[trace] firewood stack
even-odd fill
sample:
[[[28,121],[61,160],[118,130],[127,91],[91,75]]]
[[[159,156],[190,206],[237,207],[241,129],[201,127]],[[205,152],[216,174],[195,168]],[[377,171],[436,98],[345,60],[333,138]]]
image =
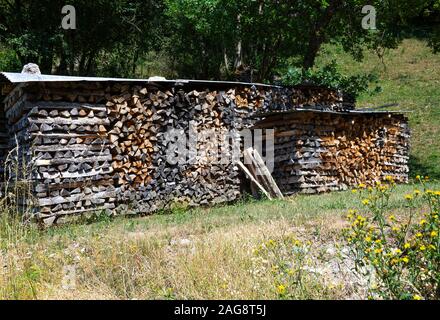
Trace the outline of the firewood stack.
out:
[[[291,97],[291,104],[301,108],[334,111],[339,111],[354,110],[354,99],[344,94],[340,91],[321,87],[313,86],[307,86],[303,85],[301,86],[295,86],[296,91],[295,94],[290,95]]]
[[[274,177],[283,192],[289,194],[297,192],[308,193],[313,193],[337,190],[343,190],[350,186],[356,186],[362,183],[370,185],[376,181],[384,180],[389,175],[397,182],[407,182],[408,176],[409,131],[406,118],[401,115],[391,115],[382,113],[366,114],[343,113],[337,114],[307,111],[286,115],[276,115],[270,116],[255,125],[259,128],[272,128],[276,123],[275,136],[275,168]]]
[[[237,87],[226,90],[212,90],[206,87],[177,89],[173,87],[116,85],[110,91],[120,93],[109,98],[107,104],[110,122],[108,137],[110,141],[113,158],[114,179],[117,190],[117,202],[130,204],[136,211],[151,212],[161,208],[167,208],[175,202],[187,203],[192,206],[223,202],[235,200],[240,194],[240,178],[238,169],[233,163],[221,164],[218,158],[212,158],[209,150],[216,149],[222,144],[223,135],[232,129],[251,128],[255,120],[248,117],[258,110],[287,110],[292,108],[290,95],[297,94],[297,90],[282,88]],[[181,130],[188,140],[190,134],[188,130],[190,122],[195,124],[198,132],[196,149],[198,157],[194,159],[188,154],[182,163],[172,164],[168,163],[166,157],[169,146],[167,135],[169,129]],[[338,102],[335,96],[330,95],[325,98]],[[212,141],[215,132],[219,141]],[[202,135],[211,130],[213,135]]]
[[[227,105],[234,110],[236,117],[236,128],[251,128],[255,122],[255,116],[259,114],[264,114],[268,112],[283,112],[298,108],[314,110],[337,111],[344,111],[354,109],[354,103],[350,99],[346,100],[342,93],[338,91],[320,87],[312,86],[299,86],[291,88],[279,87],[265,87],[259,88],[253,87],[245,87],[233,88],[227,91],[227,97],[226,101]]]
[[[7,156],[7,154],[9,150],[9,138],[7,130],[6,122],[7,122],[5,114],[3,108],[0,108],[0,183],[1,185],[4,181],[4,173],[5,167],[4,163]],[[5,97],[6,96],[2,95],[1,94],[0,98],[2,101]]]
[[[108,104],[112,130],[108,132],[114,159],[113,166],[116,174],[114,178],[120,191],[118,195],[118,202],[134,203],[145,212],[149,212],[172,205],[175,201],[191,205],[203,205],[234,200],[239,194],[240,182],[237,171],[231,163],[226,165],[220,164],[217,155],[210,154],[210,150],[216,150],[220,144],[221,134],[227,132],[227,124],[233,122],[232,113],[225,110],[225,103],[218,100],[226,98],[225,94],[216,91],[178,90],[171,88],[165,91],[155,87],[136,87],[127,88],[121,95],[112,96]],[[189,123],[196,127],[192,131],[197,135],[196,146],[197,155],[183,154],[181,159],[176,159],[177,163],[168,161],[167,152],[170,147],[169,135],[173,133],[169,129],[180,130],[178,134],[184,141],[176,143],[185,145],[190,137]],[[218,139],[211,139],[219,134]],[[213,134],[203,135],[208,132]]]
[[[6,136],[9,151],[18,146],[18,160],[26,166],[28,173],[16,178],[28,180],[32,185],[38,216],[49,223],[72,214],[119,207],[133,208],[133,212],[147,213],[172,207],[175,202],[191,206],[204,205],[232,201],[239,197],[242,189],[243,175],[236,163],[220,161],[219,149],[231,161],[231,150],[222,148],[223,139],[230,131],[255,127],[256,115],[271,112],[277,112],[259,123],[262,128],[277,128],[275,150],[276,160],[274,176],[282,191],[289,193],[294,191],[315,192],[337,189],[363,181],[371,181],[389,173],[399,181],[406,181],[407,143],[406,122],[397,115],[391,118],[319,113],[310,111],[287,117],[281,113],[300,107],[317,111],[337,111],[353,109],[339,92],[317,87],[286,87],[245,85],[159,82],[154,83],[119,81],[113,82],[73,81],[69,82],[36,82],[20,84],[9,90],[0,113],[7,121],[7,136],[0,131],[0,162],[2,154],[2,142]],[[169,162],[168,156],[170,151],[194,142],[196,153],[183,154],[182,158]],[[174,142],[169,139],[172,129],[176,135]],[[354,125],[345,122],[347,118],[357,121]],[[362,136],[354,130],[363,127]]]
[[[112,178],[112,159],[107,138],[107,127],[109,123],[106,106],[97,102],[104,101],[104,90],[95,84],[83,85],[79,84],[65,85],[54,83],[49,85],[35,84],[24,87],[18,91],[16,95],[9,95],[5,105],[5,110],[8,122],[10,140],[10,147],[18,145],[24,158],[20,161],[28,171],[27,179],[31,179],[35,198],[33,205],[36,206],[40,218],[50,221],[74,213],[88,212],[97,209],[113,209],[115,205],[115,191]]]
[[[14,116],[10,117],[16,109],[23,109],[27,102],[26,103],[25,85],[18,85],[9,92],[7,96],[3,99],[4,107],[2,110],[4,115],[4,128],[7,132],[7,137],[2,141],[5,141],[2,167],[5,172],[6,179],[10,181],[25,180],[29,180],[26,164],[30,161],[31,155],[30,156],[29,142],[24,139],[26,131],[26,125],[25,120],[23,120],[17,124],[15,123],[22,118]],[[9,161],[5,162],[7,157]]]

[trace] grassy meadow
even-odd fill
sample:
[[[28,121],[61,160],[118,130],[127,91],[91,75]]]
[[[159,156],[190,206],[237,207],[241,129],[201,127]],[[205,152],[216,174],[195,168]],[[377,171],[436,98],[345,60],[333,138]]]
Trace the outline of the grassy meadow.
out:
[[[354,270],[354,263],[342,238],[342,229],[348,225],[346,218],[349,209],[364,210],[357,194],[349,191],[318,195],[295,195],[284,200],[260,201],[249,199],[230,205],[188,210],[176,208],[172,213],[135,218],[119,217],[111,219],[104,215],[98,215],[88,223],[63,225],[41,231],[37,226],[23,226],[4,214],[0,215],[0,299],[367,299],[371,279],[365,279]],[[434,190],[440,190],[440,147],[440,55],[433,55],[422,41],[406,39],[398,49],[387,51],[383,63],[373,54],[366,53],[364,62],[356,62],[335,47],[326,47],[319,59],[319,64],[336,58],[346,73],[372,71],[378,73],[383,92],[374,96],[361,96],[358,107],[372,107],[392,102],[399,102],[399,109],[412,111],[409,115],[412,131],[411,174],[431,175],[428,187]],[[409,212],[404,195],[412,192],[414,185],[399,185],[390,200],[390,211],[398,216]]]
[[[231,205],[185,211],[177,209],[170,213],[129,219],[122,217],[111,220],[101,216],[92,223],[60,226],[46,230],[39,230],[35,227],[21,227],[16,224],[3,222],[1,227],[0,286],[0,299],[275,299],[279,298],[300,299],[367,299],[368,283],[352,270],[354,266],[342,239],[342,229],[348,226],[346,216],[349,209],[363,209],[358,196],[350,191],[312,196],[300,195],[277,201],[245,201]],[[391,199],[391,210],[397,214],[403,214],[408,210],[403,195],[411,192],[413,185],[399,186]],[[292,263],[291,272],[287,277],[278,271],[288,263]],[[428,187],[435,190],[440,189],[440,182],[431,182]]]
[[[318,65],[328,63],[334,59],[338,62],[344,74],[357,74],[363,72],[371,72],[378,75],[382,92],[375,95],[362,95],[357,102],[357,108],[375,107],[390,103],[399,103],[397,107],[386,108],[386,110],[403,110],[410,111],[408,115],[412,132],[410,168],[412,177],[418,174],[428,174],[432,177],[440,178],[440,55],[432,53],[431,49],[427,47],[425,41],[414,39],[406,39],[397,49],[387,50],[381,60],[374,52],[365,50],[363,62],[358,62],[335,46],[326,46],[318,59]]]

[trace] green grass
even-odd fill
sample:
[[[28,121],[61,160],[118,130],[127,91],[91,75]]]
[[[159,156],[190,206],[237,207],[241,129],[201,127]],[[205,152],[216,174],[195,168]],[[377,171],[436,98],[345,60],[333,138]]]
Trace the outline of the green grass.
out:
[[[383,89],[381,93],[372,96],[362,95],[358,100],[358,107],[371,107],[383,105],[389,103],[399,103],[399,107],[388,108],[392,110],[405,110],[412,111],[408,115],[412,132],[410,168],[412,177],[418,174],[429,175],[440,179],[440,55],[432,53],[423,40],[407,39],[397,49],[389,50],[385,53],[383,61],[373,52],[365,51],[363,62],[357,62],[336,46],[326,46],[318,59],[317,64],[321,65],[336,60],[340,66],[342,72],[349,75],[364,72],[376,73],[379,77],[379,84]]]
[[[0,223],[1,247],[0,265],[4,265],[4,272],[0,274],[0,299],[46,298],[87,299],[93,298],[128,299],[203,299],[273,299],[280,298],[276,291],[280,279],[271,269],[280,258],[292,261],[295,257],[290,256],[289,239],[294,238],[310,242],[310,251],[303,266],[295,266],[298,270],[302,268],[326,270],[337,261],[338,254],[328,254],[327,250],[340,246],[342,228],[347,225],[345,218],[348,209],[362,209],[358,196],[349,191],[310,196],[299,195],[276,201],[249,201],[209,208],[200,208],[172,213],[133,218],[119,217],[112,220],[105,219],[89,224],[70,224],[39,231],[36,227],[11,227],[5,220]],[[346,282],[351,272],[348,268],[345,273],[335,280],[310,272],[303,273],[302,286],[296,287],[290,282],[289,297],[301,299],[324,299],[365,298],[364,294],[349,288],[351,284]],[[407,209],[403,195],[412,191],[413,185],[401,185],[396,188],[390,203],[390,211],[397,215],[405,213]],[[276,259],[272,256],[255,257],[253,251],[272,239],[278,243]],[[65,266],[75,266],[77,276],[74,289],[62,288]],[[440,182],[430,182],[429,189],[440,190]],[[249,274],[254,271],[258,276]]]
[[[45,230],[39,236],[51,238],[61,235],[74,239],[85,232],[98,233],[110,229],[122,229],[128,232],[173,228],[190,228],[195,232],[205,233],[217,228],[227,228],[238,224],[255,223],[263,223],[268,221],[285,220],[301,223],[307,220],[326,215],[345,213],[348,209],[358,209],[362,207],[357,196],[348,191],[343,191],[314,195],[304,195],[300,194],[286,198],[286,200],[249,200],[239,201],[229,205],[220,205],[212,207],[198,208],[176,212],[172,211],[162,214],[156,214],[144,217],[117,217],[111,220],[100,221],[89,224],[67,224]],[[405,209],[405,203],[402,199],[402,195],[411,191],[413,184],[407,185],[397,185],[396,193],[391,199],[391,207],[397,209]],[[440,189],[440,182],[433,181],[427,185],[432,189]]]

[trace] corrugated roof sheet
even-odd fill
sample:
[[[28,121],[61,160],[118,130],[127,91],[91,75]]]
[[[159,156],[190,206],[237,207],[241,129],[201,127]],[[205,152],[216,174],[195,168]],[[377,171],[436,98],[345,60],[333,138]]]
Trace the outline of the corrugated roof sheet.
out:
[[[0,72],[0,81],[14,83],[39,82],[79,82],[83,81],[90,82],[127,82],[168,83],[172,84],[176,83],[189,84],[225,84],[257,86],[272,87],[280,87],[278,86],[257,83],[235,82],[231,81],[194,80],[180,79],[171,80],[161,79],[158,77],[154,77],[146,79],[115,78],[95,77],[64,76],[54,75],[47,75],[43,74],[39,75],[22,73]]]
[[[170,80],[159,77],[151,77],[147,79],[116,78],[96,77],[64,76],[39,74],[41,75],[23,73],[1,72],[0,75],[0,82],[7,82],[15,84],[21,83],[40,82],[129,82],[165,84],[189,84],[200,85],[204,84],[219,85],[240,85],[265,87],[282,88],[282,86],[270,85],[258,83],[239,82],[229,81],[198,80],[180,79]],[[355,110],[337,111],[302,108],[297,108],[287,111],[275,111],[254,115],[254,117],[264,117],[277,114],[285,114],[293,112],[317,112],[343,114],[367,114],[390,113],[406,113],[412,111],[389,111],[383,110],[379,111],[363,109],[361,110]],[[292,87],[318,87],[320,86],[308,85],[300,85]]]
[[[345,115],[352,114],[359,114],[357,115],[366,114],[395,114],[410,113],[413,111],[401,110],[382,110],[378,111],[373,109],[371,110],[347,110],[341,111],[327,110],[308,108],[295,108],[288,110],[272,111],[254,114],[251,118],[259,118],[277,115],[289,114],[301,112],[324,113],[336,114],[340,115],[347,114]]]

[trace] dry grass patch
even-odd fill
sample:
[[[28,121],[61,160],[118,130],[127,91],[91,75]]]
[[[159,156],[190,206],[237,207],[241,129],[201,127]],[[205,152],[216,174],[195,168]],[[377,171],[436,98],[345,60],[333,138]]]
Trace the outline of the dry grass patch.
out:
[[[313,196],[296,196],[283,201],[240,202],[234,205],[194,210],[176,214],[99,221],[88,225],[66,225],[41,231],[31,226],[14,225],[11,229],[5,220],[1,226],[2,234],[0,260],[2,267],[0,274],[0,299],[224,299],[332,299],[365,298],[368,284],[351,271],[353,264],[340,240],[341,231],[346,223],[344,219],[348,209],[355,208],[359,200],[351,191]],[[396,213],[405,209],[401,201],[411,186],[399,186],[396,194],[391,200],[391,206]],[[440,184],[433,184],[432,189],[438,189]]]

